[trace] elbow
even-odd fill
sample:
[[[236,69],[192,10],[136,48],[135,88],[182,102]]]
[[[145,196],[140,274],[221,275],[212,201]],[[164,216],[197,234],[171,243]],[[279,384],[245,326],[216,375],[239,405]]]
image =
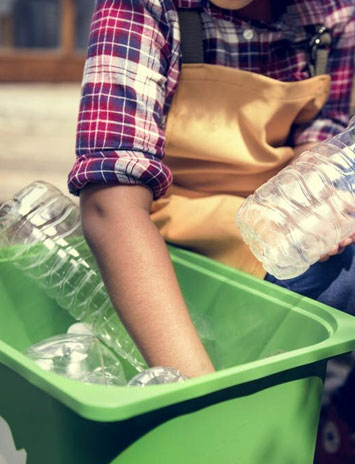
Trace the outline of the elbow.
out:
[[[95,245],[99,236],[99,231],[103,228],[104,222],[104,212],[98,203],[94,201],[88,201],[84,192],[85,188],[80,195],[80,210],[82,233],[89,246],[92,250],[96,248]]]
[[[134,223],[137,218],[142,215],[149,219],[152,202],[152,192],[148,188],[139,185],[133,186],[122,185],[106,186],[90,184],[81,191],[80,196],[80,201],[81,221],[83,234],[90,247],[94,247],[98,237],[104,235],[109,230],[119,230],[121,224],[129,222]]]

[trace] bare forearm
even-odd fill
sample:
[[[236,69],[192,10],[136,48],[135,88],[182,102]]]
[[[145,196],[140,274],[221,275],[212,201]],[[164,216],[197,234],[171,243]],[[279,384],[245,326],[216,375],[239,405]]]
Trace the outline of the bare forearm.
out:
[[[96,187],[90,185],[81,194],[81,205],[83,229],[86,237],[95,255],[108,291],[121,319],[137,344],[149,365],[164,365],[177,368],[189,376],[201,375],[214,371],[213,367],[198,337],[190,318],[181,293],[165,243],[149,217],[151,202],[151,192],[144,187],[136,186]]]

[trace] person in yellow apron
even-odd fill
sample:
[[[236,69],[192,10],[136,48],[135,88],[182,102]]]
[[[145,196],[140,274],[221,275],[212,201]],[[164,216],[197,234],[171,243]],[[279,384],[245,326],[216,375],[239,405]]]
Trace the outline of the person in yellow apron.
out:
[[[292,124],[301,124],[313,119],[327,100],[330,78],[324,74],[305,80],[293,82],[284,82],[251,72],[222,66],[191,62],[194,58],[191,52],[188,57],[190,63],[183,63],[177,90],[169,112],[166,129],[165,163],[173,173],[173,183],[164,197],[154,203],[152,217],[166,241],[186,247],[236,268],[262,278],[266,273],[242,239],[235,225],[235,213],[245,198],[294,159],[294,150],[286,143]],[[200,15],[196,11],[186,10],[179,16],[181,25],[187,16]],[[183,51],[188,49],[191,38],[181,34]],[[194,20],[194,32],[190,29],[187,34],[198,34],[199,17]],[[221,5],[239,3],[225,0],[212,2]]]
[[[169,114],[166,130],[165,164],[172,170],[174,180],[166,195],[153,204],[152,217],[166,241],[185,247],[228,265],[315,299],[342,310],[355,314],[355,287],[352,283],[355,277],[354,247],[344,248],[353,243],[353,237],[347,238],[326,256],[322,260],[345,250],[343,255],[334,258],[326,264],[318,263],[300,277],[282,281],[267,273],[243,241],[235,225],[235,213],[245,198],[294,159],[296,150],[286,143],[292,126],[309,122],[315,117],[327,100],[331,76],[325,74],[326,66],[326,50],[331,37],[323,37],[326,46],[320,53],[315,69],[318,75],[302,81],[285,82],[242,70],[197,62],[202,58],[202,33],[198,31],[199,24],[198,13],[190,10],[181,10],[180,17],[183,63],[178,87]],[[233,1],[215,0],[214,5],[233,8]],[[196,45],[199,36],[201,41],[200,51]]]
[[[93,168],[88,162],[87,155],[80,156],[70,178],[72,193],[83,188],[80,195],[84,233],[96,257],[111,298],[120,316],[150,365],[167,365],[179,369],[188,376],[206,375],[214,369],[194,329],[177,283],[165,245],[164,240],[185,247],[261,278],[265,278],[265,272],[243,242],[234,223],[235,213],[244,198],[290,162],[298,152],[287,143],[292,125],[306,123],[314,118],[327,100],[331,78],[324,73],[326,61],[323,57],[314,76],[307,79],[296,81],[283,81],[240,69],[204,63],[202,41],[195,40],[191,50],[188,44],[190,31],[200,31],[199,12],[181,12],[180,17],[183,59],[188,56],[181,69],[178,86],[169,110],[165,131],[166,141],[164,161],[173,174],[174,181],[165,196],[152,203],[152,191],[146,185],[94,185]],[[263,16],[270,21],[270,2],[262,0],[218,0],[211,2],[215,7],[234,11],[254,5],[248,12],[250,18]],[[106,113],[96,113],[94,105],[85,109],[87,119],[79,125],[83,131],[89,130],[90,118],[105,123]],[[102,54],[100,78],[110,80],[110,64],[119,67],[121,61],[107,60]],[[119,184],[120,176],[114,178],[107,161],[103,175],[103,184]],[[99,79],[95,72],[95,62],[88,59],[86,69],[87,81],[95,83]],[[114,27],[114,22],[108,22],[105,38],[110,42],[110,28]],[[95,159],[96,167],[108,160],[101,155]],[[117,3],[102,1],[102,15],[107,5]],[[133,171],[136,155],[132,155],[129,162]],[[122,183],[129,184],[128,178],[121,175]],[[111,96],[101,93],[103,101]],[[161,38],[154,35],[157,44]],[[131,77],[127,68],[126,79]],[[147,30],[155,30],[152,25]]]

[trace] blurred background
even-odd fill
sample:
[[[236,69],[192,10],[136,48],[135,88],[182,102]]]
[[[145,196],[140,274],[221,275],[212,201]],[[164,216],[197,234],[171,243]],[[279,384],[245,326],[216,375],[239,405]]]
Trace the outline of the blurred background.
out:
[[[66,179],[74,160],[75,140],[75,132],[80,94],[80,84],[88,40],[88,36],[95,0],[0,0],[0,203],[9,198],[23,186],[37,179],[45,180],[59,187],[63,192],[67,192]],[[355,94],[352,103],[355,114]]]
[[[80,94],[80,85],[86,51],[90,23],[95,0],[0,0],[0,203],[9,198],[23,186],[37,179],[45,180],[59,187],[62,191],[67,192],[66,179],[74,160],[75,140],[75,132]]]
[[[66,179],[74,161],[76,124],[79,104],[81,81],[88,40],[89,29],[95,0],[0,0],[0,204],[9,198],[24,186],[37,179],[48,181],[67,193]],[[353,362],[353,357],[349,356],[329,364],[329,369],[325,399],[343,383]],[[333,429],[327,436],[330,448],[339,445],[339,440]],[[319,459],[318,464],[344,464],[351,461]],[[355,90],[352,99],[352,113],[355,114]],[[351,433],[355,438],[355,429]]]

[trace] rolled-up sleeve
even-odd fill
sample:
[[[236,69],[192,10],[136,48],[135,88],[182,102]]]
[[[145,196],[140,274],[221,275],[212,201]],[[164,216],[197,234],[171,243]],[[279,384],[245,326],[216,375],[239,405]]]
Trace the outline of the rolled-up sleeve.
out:
[[[311,142],[319,142],[337,134],[345,129],[349,121],[352,86],[354,73],[355,41],[355,7],[349,3],[348,8],[343,10],[348,14],[346,24],[338,11],[329,16],[328,21],[332,27],[328,27],[332,32],[332,44],[329,56],[327,73],[329,73],[331,78],[331,86],[328,100],[315,119],[309,123],[295,128],[293,135],[293,142],[294,146],[300,145]]]
[[[171,172],[163,163],[165,139],[164,122],[168,107],[176,88],[179,71],[179,38],[177,14],[172,2],[156,0],[99,0],[96,4],[91,26],[88,51],[82,83],[82,92],[77,129],[76,151],[77,159],[69,175],[68,184],[71,193],[78,195],[81,189],[88,183],[105,184],[144,184],[152,190],[155,199],[164,194],[172,180]]]

